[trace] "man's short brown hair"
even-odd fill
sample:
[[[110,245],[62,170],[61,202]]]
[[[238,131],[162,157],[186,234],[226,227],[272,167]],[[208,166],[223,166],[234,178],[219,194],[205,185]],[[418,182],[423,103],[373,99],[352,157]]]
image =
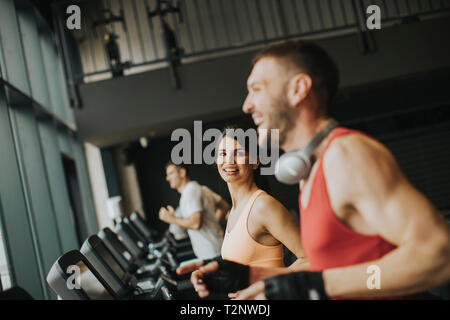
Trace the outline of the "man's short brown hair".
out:
[[[186,177],[189,178],[190,178],[189,173],[190,173],[188,167],[186,165],[182,164],[176,164],[171,161],[170,161],[166,163],[165,169],[167,170],[168,167],[173,165],[174,166],[175,166],[178,172],[180,169],[184,169],[186,174]]]
[[[267,57],[282,59],[291,64],[302,72],[306,73],[312,78],[312,87],[317,93],[324,92],[326,98],[324,102],[327,107],[329,106],[336,95],[339,83],[339,74],[338,69],[335,63],[330,57],[326,51],[316,44],[310,41],[302,40],[292,40],[274,44],[265,48],[255,55],[253,61],[253,65],[257,63],[260,59]]]

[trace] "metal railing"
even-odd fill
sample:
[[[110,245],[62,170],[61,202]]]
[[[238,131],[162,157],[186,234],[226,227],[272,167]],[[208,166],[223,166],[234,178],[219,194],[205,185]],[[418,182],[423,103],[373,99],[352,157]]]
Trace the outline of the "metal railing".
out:
[[[83,81],[87,77],[106,74],[108,78],[113,70],[106,48],[105,35],[110,34],[117,36],[116,42],[123,67],[130,72],[138,72],[146,66],[167,65],[173,58],[170,53],[174,46],[180,49],[177,58],[183,62],[191,58],[229,52],[258,46],[290,38],[322,36],[331,36],[337,32],[358,32],[365,31],[365,8],[374,4],[380,6],[381,12],[382,24],[389,25],[396,21],[415,21],[429,15],[448,12],[450,8],[450,0],[178,0],[91,0],[79,2],[82,11],[83,23],[81,31],[64,31],[70,33],[78,39],[82,64],[82,72],[75,75],[75,82]],[[167,12],[162,18],[155,15],[159,4],[162,8],[168,3],[179,11]],[[170,43],[164,24],[168,27],[176,39],[176,43]],[[109,17],[119,17],[123,18],[113,22],[102,24],[97,23]]]

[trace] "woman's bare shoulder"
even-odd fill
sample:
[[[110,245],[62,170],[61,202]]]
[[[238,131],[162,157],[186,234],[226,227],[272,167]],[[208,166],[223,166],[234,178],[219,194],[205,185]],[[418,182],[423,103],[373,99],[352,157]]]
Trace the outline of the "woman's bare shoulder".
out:
[[[280,213],[288,212],[281,202],[280,203],[277,199],[265,192],[263,193],[257,197],[253,206],[252,213],[259,214],[264,214],[264,218],[271,215],[275,215],[279,217]]]

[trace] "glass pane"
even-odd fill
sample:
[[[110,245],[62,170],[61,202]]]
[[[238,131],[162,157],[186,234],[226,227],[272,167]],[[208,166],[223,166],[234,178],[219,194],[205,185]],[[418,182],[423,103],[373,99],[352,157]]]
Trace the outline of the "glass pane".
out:
[[[1,280],[2,290],[5,290],[11,287],[11,280],[9,270],[9,268],[6,256],[6,252],[4,242],[4,238],[1,228],[0,230],[0,276]]]

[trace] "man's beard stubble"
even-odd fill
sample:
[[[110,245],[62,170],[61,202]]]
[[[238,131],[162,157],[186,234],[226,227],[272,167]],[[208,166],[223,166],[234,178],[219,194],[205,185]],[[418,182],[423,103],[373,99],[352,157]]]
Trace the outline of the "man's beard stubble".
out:
[[[271,111],[269,114],[270,123],[270,127],[268,131],[268,143],[272,140],[270,129],[279,129],[279,134],[278,141],[280,148],[286,142],[287,136],[295,124],[295,116],[294,118],[295,109],[290,108],[286,97],[277,99],[273,99],[271,105]]]

